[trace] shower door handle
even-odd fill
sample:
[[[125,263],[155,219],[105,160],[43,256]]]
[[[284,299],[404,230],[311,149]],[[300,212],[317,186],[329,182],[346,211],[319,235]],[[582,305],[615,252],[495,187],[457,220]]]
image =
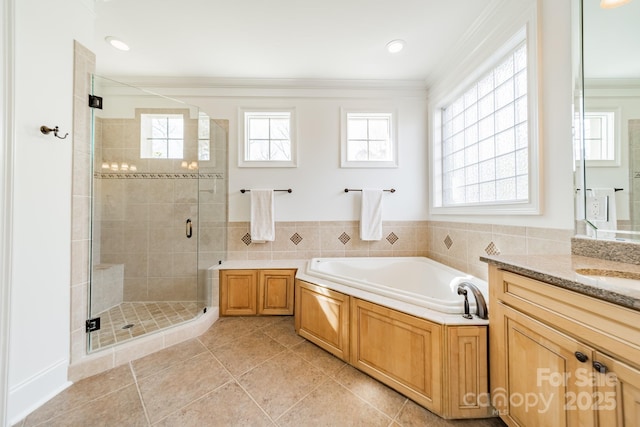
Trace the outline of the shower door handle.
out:
[[[187,238],[191,238],[192,236],[192,223],[191,219],[187,219],[186,222],[186,236]]]

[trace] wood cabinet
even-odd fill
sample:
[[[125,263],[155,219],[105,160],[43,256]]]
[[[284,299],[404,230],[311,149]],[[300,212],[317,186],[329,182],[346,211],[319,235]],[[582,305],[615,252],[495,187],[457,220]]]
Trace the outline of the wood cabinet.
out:
[[[295,328],[298,334],[319,346],[330,353],[345,361],[349,362],[349,296],[341,293],[337,292],[296,279],[295,304]]]
[[[487,404],[489,387],[488,380],[488,331],[486,326],[445,326],[445,357],[443,357],[443,402],[445,406],[443,412],[450,418],[484,418],[492,415],[492,408]]]
[[[640,313],[626,308],[499,269],[490,265],[490,344],[491,400],[505,422],[511,426],[640,426]]]
[[[491,406],[481,404],[488,393],[487,326],[474,326],[442,325],[414,316],[300,280],[296,280],[295,305],[295,327],[298,334],[441,416],[447,418],[478,418],[490,416]]]
[[[239,315],[292,315],[294,307],[294,291],[295,269],[272,269],[250,270],[239,269],[237,270],[220,270],[220,314],[224,316]]]
[[[442,360],[441,354],[442,326],[425,320],[355,298],[351,298],[351,365],[378,379],[434,412],[442,412],[441,390]]]
[[[220,315],[253,315],[257,314],[257,270],[220,270]]]
[[[294,311],[294,290],[295,270],[258,270],[258,301],[257,310],[259,315],[292,315]]]

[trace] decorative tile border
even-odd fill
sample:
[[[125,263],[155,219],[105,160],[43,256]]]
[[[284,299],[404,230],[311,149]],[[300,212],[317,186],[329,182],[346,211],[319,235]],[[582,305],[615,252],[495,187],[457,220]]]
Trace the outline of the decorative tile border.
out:
[[[200,179],[198,178],[207,179],[224,179],[223,173],[154,173],[146,172],[110,173],[94,172],[94,178],[101,179]]]
[[[290,238],[291,242],[297,245],[303,240],[302,236],[296,232]]]
[[[343,232],[338,238],[338,239],[342,244],[346,245],[351,239],[351,237],[345,232]]]
[[[447,233],[447,235],[443,242],[448,250],[449,249],[450,249],[454,242],[453,241],[451,237]]]
[[[485,253],[487,253],[489,255],[499,255],[500,253],[500,251],[493,241],[489,243],[489,244],[485,249]]]

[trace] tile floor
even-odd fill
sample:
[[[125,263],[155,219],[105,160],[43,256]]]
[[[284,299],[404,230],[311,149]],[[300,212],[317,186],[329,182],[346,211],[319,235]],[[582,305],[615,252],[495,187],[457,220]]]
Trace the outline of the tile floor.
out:
[[[101,330],[91,332],[91,349],[95,350],[126,341],[146,333],[152,332],[193,319],[201,311],[197,302],[187,301],[183,302],[125,302],[96,315],[101,318]]]
[[[236,317],[220,319],[203,335],[74,384],[28,416],[18,426],[222,426],[437,426],[505,426],[499,419],[452,421],[443,420],[408,399],[360,372],[295,334],[292,317]]]

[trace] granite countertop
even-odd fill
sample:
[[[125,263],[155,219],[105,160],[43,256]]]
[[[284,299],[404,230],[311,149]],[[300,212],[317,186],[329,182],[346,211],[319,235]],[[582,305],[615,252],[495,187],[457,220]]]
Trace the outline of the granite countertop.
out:
[[[497,255],[479,257],[482,261],[495,265],[501,269],[600,299],[632,309],[640,311],[640,265],[606,260],[578,255]],[[576,270],[591,270],[591,274],[604,270],[611,274],[612,278],[599,275],[592,275],[578,274]],[[630,277],[634,280],[616,280],[618,277]]]

